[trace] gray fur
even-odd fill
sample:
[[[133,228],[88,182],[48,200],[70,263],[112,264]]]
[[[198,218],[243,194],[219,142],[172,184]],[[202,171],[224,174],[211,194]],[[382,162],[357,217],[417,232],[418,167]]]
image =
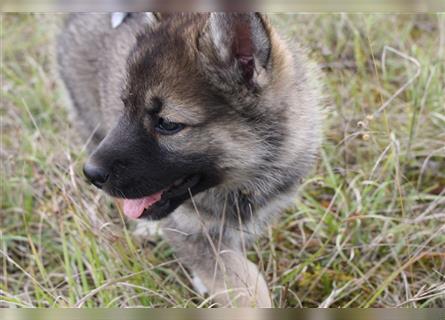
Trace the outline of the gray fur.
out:
[[[192,144],[168,145],[174,149],[192,149],[208,144],[217,145],[223,154],[218,167],[228,170],[224,182],[193,197],[161,222],[163,233],[183,263],[197,275],[207,287],[215,300],[223,305],[256,306],[269,307],[271,303],[266,283],[256,267],[244,257],[244,252],[251,244],[284,209],[291,205],[297,194],[298,186],[314,164],[321,141],[322,99],[318,70],[298,45],[286,43],[273,29],[267,20],[260,20],[255,14],[249,17],[257,53],[254,83],[260,90],[256,93],[245,87],[234,87],[238,80],[230,60],[226,42],[230,42],[231,14],[213,14],[208,17],[202,16],[181,18],[196,19],[199,50],[197,64],[204,77],[226,95],[235,115],[243,117],[243,126],[235,122],[231,126],[216,118],[208,134]],[[85,139],[97,129],[96,144],[106,135],[124,107],[121,98],[126,82],[128,55],[133,51],[133,59],[137,59],[136,36],[152,26],[142,14],[128,18],[116,29],[111,28],[109,14],[76,14],[69,17],[58,41],[58,57],[61,75],[71,96],[81,134]],[[249,117],[258,121],[248,122]]]

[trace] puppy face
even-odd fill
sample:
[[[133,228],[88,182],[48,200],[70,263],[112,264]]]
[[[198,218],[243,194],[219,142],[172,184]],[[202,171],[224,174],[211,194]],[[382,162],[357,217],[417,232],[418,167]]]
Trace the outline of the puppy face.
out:
[[[267,33],[259,16],[252,14],[219,14],[170,17],[140,35],[128,62],[127,82],[122,97],[125,107],[118,122],[94,152],[84,168],[85,173],[94,184],[113,196],[124,199],[124,212],[130,217],[156,219],[165,217],[193,195],[220,184],[236,184],[249,177],[249,172],[257,170],[260,162],[269,155],[264,152],[264,145],[268,143],[278,143],[282,134],[280,117],[267,115],[258,105],[263,87],[258,78],[261,72],[266,72],[270,47]]]

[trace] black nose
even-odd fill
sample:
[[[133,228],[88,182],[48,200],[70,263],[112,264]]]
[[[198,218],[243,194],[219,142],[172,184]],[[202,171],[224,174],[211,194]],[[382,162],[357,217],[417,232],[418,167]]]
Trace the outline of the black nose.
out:
[[[106,183],[109,177],[109,175],[108,171],[104,168],[93,163],[89,162],[88,162],[83,166],[83,171],[88,180],[97,187],[100,188]]]

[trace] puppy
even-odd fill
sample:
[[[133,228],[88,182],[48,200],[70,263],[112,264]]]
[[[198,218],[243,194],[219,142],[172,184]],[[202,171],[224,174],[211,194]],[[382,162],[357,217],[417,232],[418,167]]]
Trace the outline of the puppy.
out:
[[[109,14],[70,14],[58,39],[58,58],[60,73],[70,95],[80,134],[84,137],[92,136],[91,153],[83,172],[93,184],[121,202],[125,215],[132,219],[159,220],[165,237],[174,249],[178,257],[196,276],[194,281],[201,291],[207,290],[213,299],[222,306],[272,306],[267,284],[257,267],[245,258],[245,251],[256,238],[296,197],[299,184],[315,163],[321,140],[321,88],[318,70],[296,43],[286,41],[280,37],[266,17],[257,13],[164,14],[154,13],[136,13],[114,17]]]

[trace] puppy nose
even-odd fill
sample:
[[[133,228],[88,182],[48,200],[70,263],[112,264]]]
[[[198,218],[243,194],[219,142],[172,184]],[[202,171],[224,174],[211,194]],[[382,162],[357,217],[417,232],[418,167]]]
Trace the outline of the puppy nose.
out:
[[[84,174],[92,184],[93,184],[97,187],[100,188],[105,184],[109,177],[109,175],[108,171],[104,168],[93,163],[89,162],[88,162],[84,165],[83,170]]]

